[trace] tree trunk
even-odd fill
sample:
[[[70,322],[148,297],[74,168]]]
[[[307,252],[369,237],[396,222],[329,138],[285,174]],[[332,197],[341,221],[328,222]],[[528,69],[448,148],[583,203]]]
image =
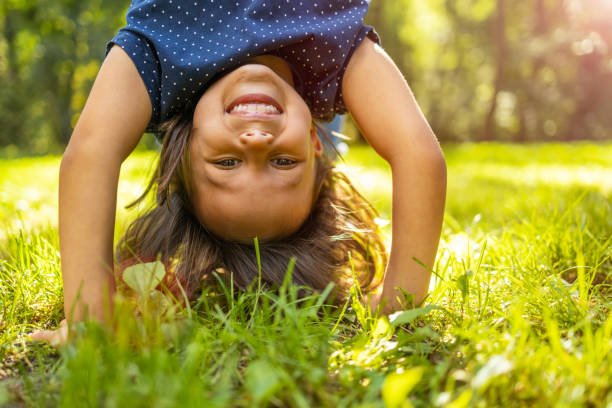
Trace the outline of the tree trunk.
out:
[[[548,30],[547,11],[543,0],[536,0],[535,7],[535,24],[533,28],[534,38],[543,38],[546,34]],[[540,88],[536,86],[533,88],[528,88],[528,92],[529,98],[528,102],[535,112],[538,112],[535,123],[535,128],[536,138],[542,138],[544,131],[542,114],[542,110],[540,106],[537,106],[540,99]],[[533,84],[538,84],[538,77],[540,72],[545,66],[545,56],[539,55],[533,58],[533,65],[531,73],[531,80]]]
[[[12,82],[18,80],[18,71],[16,51],[15,43],[16,31],[14,28],[15,13],[11,10],[5,10],[4,17],[4,38],[6,42],[7,71],[7,79]]]
[[[517,109],[518,109],[519,123],[519,129],[518,133],[514,136],[514,141],[518,143],[525,143],[528,139],[528,135],[527,122],[525,110],[526,108],[525,97],[523,92],[521,92]]]
[[[491,140],[495,139],[496,133],[495,115],[497,107],[497,97],[502,88],[504,81],[505,60],[506,56],[505,19],[505,0],[497,0],[497,17],[495,21],[495,41],[497,54],[495,80],[494,81],[494,90],[490,106],[486,116],[481,140]]]
[[[19,17],[17,10],[12,10],[6,5],[2,13],[3,17],[3,30],[2,34],[6,45],[6,73],[4,78],[0,77],[0,81],[5,89],[4,93],[0,95],[0,106],[3,116],[0,120],[0,145],[15,144],[19,145],[24,143],[23,134],[24,125],[22,117],[25,109],[24,102],[27,95],[23,89],[18,61],[16,40],[19,24],[17,20]]]

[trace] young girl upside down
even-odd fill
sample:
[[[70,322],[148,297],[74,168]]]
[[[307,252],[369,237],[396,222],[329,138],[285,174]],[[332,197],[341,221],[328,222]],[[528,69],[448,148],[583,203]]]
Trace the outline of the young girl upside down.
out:
[[[285,2],[240,0],[232,1],[181,2],[144,0],[131,3],[126,25],[109,44],[108,52],[62,159],[60,173],[59,226],[66,318],[75,322],[89,316],[103,321],[105,303],[115,292],[115,267],[159,256],[171,269],[164,282],[177,296],[181,285],[191,300],[196,298],[203,279],[219,268],[232,273],[237,287],[246,287],[258,275],[253,238],[259,238],[263,280],[273,284],[281,283],[290,257],[296,257],[294,282],[322,290],[330,281],[336,282],[340,299],[352,283],[348,252],[354,261],[358,282],[369,294],[370,308],[381,304],[385,313],[412,305],[402,304],[402,291],[412,294],[417,305],[426,295],[440,235],[446,190],[446,166],[440,147],[399,70],[379,44],[380,40],[373,28],[362,23],[369,2],[352,0]],[[348,110],[373,149],[392,166],[392,245],[388,258],[374,223],[375,211],[324,155],[313,119],[328,121]],[[113,233],[119,168],[146,130],[159,132],[162,143],[159,166],[146,192],[155,191],[155,206],[131,224],[113,256]],[[65,326],[55,331],[39,332],[34,338],[50,341],[66,331]]]

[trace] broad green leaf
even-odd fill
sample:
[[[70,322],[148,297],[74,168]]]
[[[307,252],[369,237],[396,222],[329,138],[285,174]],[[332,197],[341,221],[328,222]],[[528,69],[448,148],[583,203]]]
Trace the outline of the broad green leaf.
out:
[[[245,382],[246,389],[252,394],[255,405],[266,401],[282,386],[282,381],[281,377],[278,373],[278,368],[266,361],[261,359],[253,361],[249,364],[246,371]]]
[[[389,320],[392,326],[400,326],[411,322],[418,318],[426,315],[432,311],[432,310],[439,309],[439,306],[435,305],[428,305],[422,308],[411,309],[394,313],[389,316]]]
[[[409,393],[420,380],[423,373],[422,367],[415,367],[401,373],[390,373],[385,379],[382,388],[382,397],[386,407],[389,408],[393,408],[405,406],[412,406],[407,399]]]
[[[154,289],[162,280],[165,274],[164,264],[157,260],[156,262],[144,263],[135,264],[125,269],[123,273],[123,279],[128,286],[142,296],[148,295],[148,293]]]
[[[171,304],[166,295],[159,291],[155,290],[156,291],[150,291],[149,296],[148,302],[149,310],[157,314],[161,314],[165,312],[170,308]]]
[[[161,330],[165,337],[167,341],[177,341],[182,332],[188,327],[188,322],[184,319],[177,319],[167,322],[161,323]]]

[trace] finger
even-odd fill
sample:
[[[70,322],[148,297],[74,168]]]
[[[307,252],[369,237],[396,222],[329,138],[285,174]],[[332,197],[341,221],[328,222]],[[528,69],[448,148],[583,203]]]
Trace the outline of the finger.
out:
[[[33,341],[43,341],[47,342],[52,346],[56,347],[67,343],[68,333],[67,326],[63,326],[56,330],[40,330],[30,333],[29,336]]]
[[[46,341],[48,342],[53,332],[52,330],[38,330],[31,333],[27,334],[33,341]]]
[[[56,339],[58,345],[63,345],[67,343],[68,337],[68,328],[66,324],[62,325],[60,325],[60,328],[55,332],[56,334],[55,341]]]

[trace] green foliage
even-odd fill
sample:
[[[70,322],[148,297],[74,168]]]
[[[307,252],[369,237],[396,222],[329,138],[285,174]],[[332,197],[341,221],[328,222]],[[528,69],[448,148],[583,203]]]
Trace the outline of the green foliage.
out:
[[[290,283],[290,264],[284,285],[274,290],[253,283],[247,291],[239,293],[220,279],[218,287],[206,287],[191,310],[174,307],[174,299],[167,299],[168,308],[159,308],[154,290],[163,269],[139,265],[126,275],[140,297],[118,296],[112,324],[105,328],[91,322],[78,327],[70,344],[57,352],[47,345],[26,342],[24,335],[34,328],[55,328],[63,316],[57,233],[51,222],[32,222],[29,218],[53,217],[30,203],[28,212],[3,206],[2,218],[11,219],[20,213],[24,223],[10,226],[0,244],[0,403],[30,406],[195,406],[372,407],[607,406],[612,404],[612,316],[610,312],[612,273],[612,169],[607,159],[612,153],[612,146],[588,144],[515,146],[494,144],[444,146],[449,170],[449,191],[445,223],[429,297],[423,306],[384,317],[370,313],[357,302],[363,295],[354,287],[351,303],[337,306],[326,303],[330,290],[298,299],[300,288]],[[345,168],[387,218],[390,213],[387,166],[366,149],[351,149]],[[46,184],[35,184],[36,175],[52,173],[58,163],[57,157],[39,161],[0,162],[0,192],[8,198],[12,181],[21,170],[41,192]],[[141,153],[127,161],[121,178],[120,203],[130,202],[144,184],[143,169],[152,156]],[[38,200],[18,189],[14,191],[21,200]],[[55,195],[52,183],[41,196]],[[122,213],[118,222],[125,223],[129,215]]]
[[[507,0],[373,0],[366,19],[380,34],[383,46],[402,71],[439,138],[446,141],[485,140],[598,139],[609,138],[612,130],[612,102],[608,96],[612,91],[612,34],[609,28],[612,3],[605,0],[578,0],[561,4],[556,0],[529,0],[513,3]],[[129,4],[127,0],[96,0],[34,1],[8,0],[0,4],[0,157],[10,158],[24,154],[59,153],[66,144],[85,102],[104,55],[105,45],[125,22],[124,15]]]
[[[609,138],[612,130],[611,101],[607,97],[612,91],[612,32],[608,29],[612,6],[611,2],[578,0],[566,3],[544,0],[513,2],[505,0],[378,0],[371,3],[366,22],[374,26],[381,36],[383,46],[403,72],[438,137],[446,141],[487,140],[513,140],[517,141],[562,139]]]
[[[417,319],[426,316],[431,311],[439,308],[438,306],[429,304],[422,308],[415,308],[402,311],[392,314],[389,318],[389,323],[393,326],[400,326],[405,325],[411,323]]]
[[[41,155],[51,152],[59,152],[68,140],[105,53],[105,45],[123,23],[128,2],[120,0],[94,0],[84,1],[72,0],[48,2],[43,0],[27,1],[3,1],[0,5],[0,81],[3,85],[0,89],[0,147],[0,155],[10,156],[20,151]]]

